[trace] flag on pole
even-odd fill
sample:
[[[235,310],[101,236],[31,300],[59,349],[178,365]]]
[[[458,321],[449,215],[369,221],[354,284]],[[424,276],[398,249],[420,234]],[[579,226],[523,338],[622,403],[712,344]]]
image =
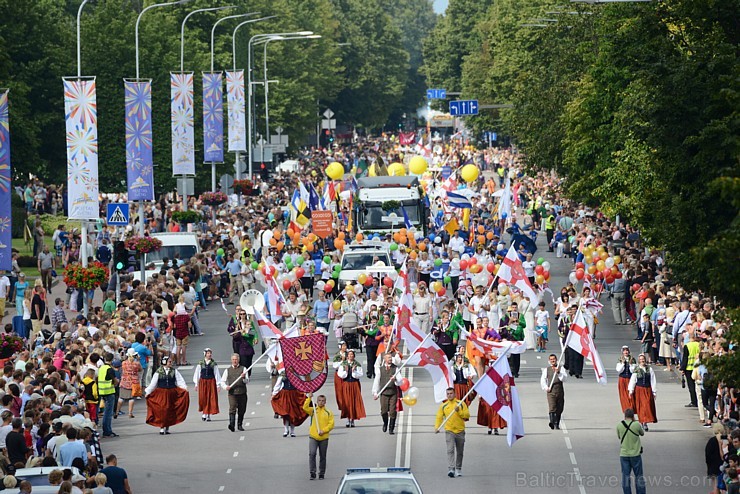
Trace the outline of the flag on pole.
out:
[[[469,198],[462,194],[455,192],[447,191],[447,198],[448,204],[452,207],[463,209],[472,209],[473,205]]]
[[[444,230],[451,236],[454,235],[455,231],[459,230],[460,226],[458,222],[456,217],[453,216],[444,226]]]
[[[565,346],[569,347],[591,361],[595,372],[595,376],[598,383],[603,385],[607,385],[607,379],[606,372],[595,345],[582,312],[579,310],[571,326],[565,341]]]
[[[536,306],[539,302],[539,297],[530,283],[515,249],[513,244],[508,251],[497,273],[498,278],[502,281],[514,286],[522,292],[525,296],[529,298],[531,305]]]
[[[524,341],[513,341],[503,340],[498,342],[482,339],[476,335],[462,328],[462,333],[468,341],[479,350],[484,353],[485,357],[490,359],[491,358],[505,353],[510,354],[523,354],[526,350],[526,345]]]
[[[265,340],[283,337],[283,333],[263,314],[259,310],[255,308],[254,311],[254,317],[256,321],[260,336]]]
[[[314,187],[313,183],[309,183],[309,207],[311,211],[318,210],[326,209],[324,206],[323,208],[318,194]]]
[[[507,443],[511,447],[515,441],[525,436],[521,406],[517,389],[508,362],[507,358],[499,358],[476,383],[474,387],[479,396],[495,410],[507,423]]]
[[[300,391],[306,393],[312,393],[320,389],[326,380],[328,371],[326,363],[327,355],[325,344],[325,338],[323,334],[311,334],[292,338],[280,338],[279,341],[286,373],[285,374],[291,384]]]
[[[247,150],[246,135],[245,97],[244,74],[244,70],[226,71],[226,79],[228,114],[228,144],[229,152],[243,152]]]
[[[310,209],[307,203],[302,199],[300,194],[297,189],[295,189],[291,201],[291,213],[292,221],[299,226],[301,230],[307,226],[310,220]]]
[[[222,72],[204,72],[202,76],[203,110],[203,126],[204,162],[221,163],[224,161],[223,133],[223,105]]]
[[[125,110],[125,128],[127,179],[127,196],[129,201],[149,201],[154,200],[152,141],[152,115],[151,92],[151,80],[124,80]]]
[[[14,192],[11,185],[12,176],[10,140],[9,109],[8,89],[0,89],[0,181],[3,185],[0,189],[0,215],[6,223],[4,228],[0,229],[0,269],[11,271],[12,267],[12,231],[11,227],[12,209],[11,203]],[[97,176],[97,160],[96,162],[96,178]],[[95,199],[97,205],[97,193]],[[24,233],[28,227],[24,227]],[[97,178],[95,186],[97,189]]]
[[[276,282],[272,275],[265,275],[265,280],[267,287],[266,295],[267,297],[267,303],[270,316],[273,323],[278,321],[283,315],[281,310],[281,306],[285,301],[281,294]]]
[[[463,226],[465,230],[469,230],[470,216],[471,210],[467,208],[463,210]]]
[[[171,72],[171,125],[172,167],[173,175],[195,175],[195,148],[194,125],[194,91],[193,72],[185,73]]]
[[[401,206],[401,209],[404,220],[404,224],[407,229],[411,229],[413,226],[412,222],[411,222],[407,213],[407,212],[403,206]]]

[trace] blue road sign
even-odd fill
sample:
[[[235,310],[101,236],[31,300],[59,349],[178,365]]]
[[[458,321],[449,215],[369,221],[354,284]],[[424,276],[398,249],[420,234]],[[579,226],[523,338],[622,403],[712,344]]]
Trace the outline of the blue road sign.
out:
[[[469,115],[478,115],[478,100],[460,100],[458,101],[450,101],[449,106],[450,114],[454,116]]]
[[[107,206],[107,210],[106,221],[109,226],[125,226],[129,224],[130,216],[130,208],[128,203],[109,203]]]
[[[446,89],[427,89],[427,99],[431,100],[434,99],[446,99]]]

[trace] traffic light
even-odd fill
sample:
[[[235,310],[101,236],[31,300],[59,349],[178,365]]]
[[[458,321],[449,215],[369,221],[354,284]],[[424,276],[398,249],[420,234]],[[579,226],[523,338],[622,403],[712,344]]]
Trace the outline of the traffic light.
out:
[[[128,267],[128,251],[123,241],[114,241],[114,251],[113,256],[114,264],[113,266],[116,271],[121,272],[126,271]]]

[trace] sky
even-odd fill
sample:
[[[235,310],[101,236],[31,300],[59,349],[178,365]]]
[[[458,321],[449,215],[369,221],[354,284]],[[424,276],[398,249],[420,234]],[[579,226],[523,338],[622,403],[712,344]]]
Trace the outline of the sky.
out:
[[[434,11],[439,14],[443,14],[446,9],[448,5],[448,0],[434,0]]]

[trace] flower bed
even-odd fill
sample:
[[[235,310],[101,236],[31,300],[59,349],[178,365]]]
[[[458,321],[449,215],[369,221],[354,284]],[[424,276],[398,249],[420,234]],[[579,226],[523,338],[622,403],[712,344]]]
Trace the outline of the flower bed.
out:
[[[161,248],[162,244],[161,240],[153,237],[145,236],[132,236],[126,240],[125,245],[128,250],[134,250],[138,253],[144,253],[144,254],[157,251]]]
[[[69,287],[87,290],[93,289],[107,283],[109,279],[109,271],[107,266],[102,263],[96,261],[87,267],[83,267],[79,264],[71,264],[66,268],[64,278],[64,283]]]

